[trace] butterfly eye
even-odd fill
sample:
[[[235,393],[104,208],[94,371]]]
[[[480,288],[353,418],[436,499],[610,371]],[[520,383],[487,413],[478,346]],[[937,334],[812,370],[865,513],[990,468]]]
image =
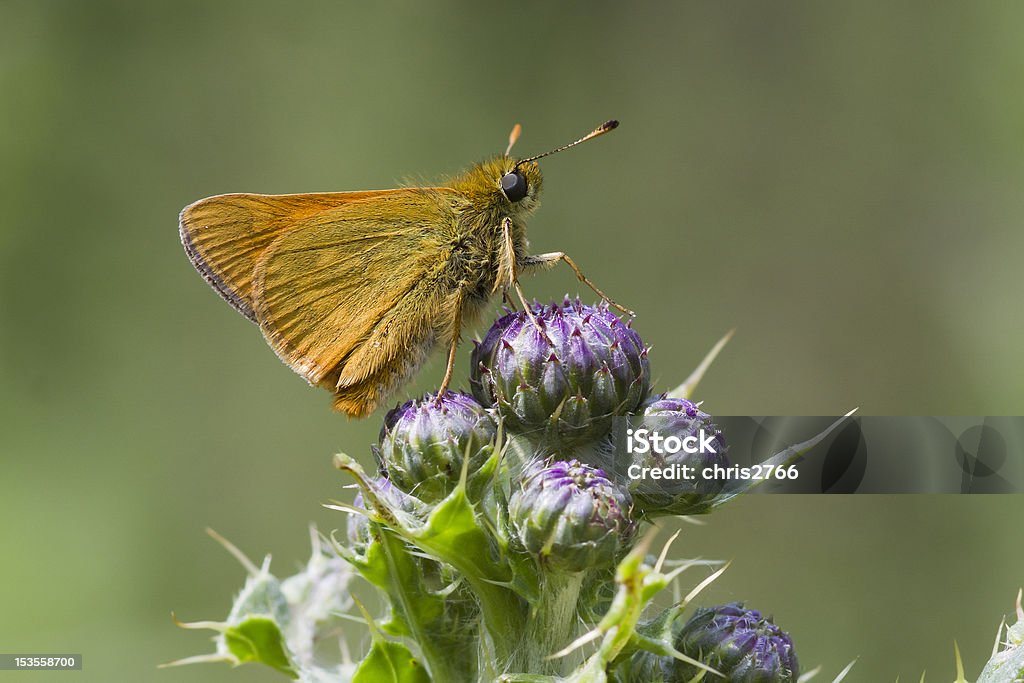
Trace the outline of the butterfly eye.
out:
[[[500,181],[500,186],[503,193],[510,202],[517,202],[523,199],[527,194],[528,185],[525,177],[517,172],[513,171],[504,175]]]

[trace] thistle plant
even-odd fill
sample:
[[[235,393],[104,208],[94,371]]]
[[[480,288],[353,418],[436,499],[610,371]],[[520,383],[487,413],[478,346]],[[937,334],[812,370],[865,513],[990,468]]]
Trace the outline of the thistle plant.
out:
[[[175,662],[260,662],[304,683],[446,683],[493,682],[644,683],[721,680],[778,683],[804,682],[792,638],[769,618],[738,603],[707,607],[694,605],[701,591],[726,570],[719,562],[670,559],[671,540],[656,549],[654,517],[709,514],[742,491],[705,483],[638,482],[604,466],[616,418],[631,419],[682,438],[704,431],[713,435],[714,453],[682,456],[635,455],[633,464],[648,468],[684,459],[691,464],[728,464],[727,438],[691,394],[725,340],[715,347],[686,382],[670,394],[652,394],[648,349],[632,326],[601,305],[591,306],[567,299],[562,304],[534,305],[527,311],[512,311],[498,319],[473,351],[469,378],[472,394],[450,392],[409,401],[387,414],[373,453],[377,471],[368,472],[348,454],[335,455],[335,466],[356,483],[356,497],[326,506],[348,515],[346,533],[313,534],[313,555],[302,572],[280,581],[270,573],[269,559],[258,567],[225,542],[251,575],[225,621],[180,624],[216,631],[216,652]],[[1021,626],[1006,628],[1006,647],[989,668],[1020,672]],[[827,430],[768,459],[776,467],[794,464],[838,423]],[[377,600],[365,605],[350,595],[357,581],[372,587]],[[668,609],[655,613],[655,598],[683,594]],[[990,673],[984,683],[1009,683],[1009,674]],[[685,574],[698,574],[690,591],[678,590]]]

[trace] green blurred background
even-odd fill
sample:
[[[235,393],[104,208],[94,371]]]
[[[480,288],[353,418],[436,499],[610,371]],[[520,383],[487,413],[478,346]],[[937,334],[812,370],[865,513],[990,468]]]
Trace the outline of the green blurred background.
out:
[[[170,611],[187,620],[223,617],[244,571],[202,532],[209,524],[256,558],[272,550],[279,573],[289,573],[308,553],[306,526],[343,527],[342,517],[318,504],[347,494],[329,458],[341,449],[367,460],[380,416],[357,422],[331,412],[327,393],[309,388],[274,357],[255,328],[221,301],[193,271],[177,241],[176,213],[194,199],[231,190],[273,193],[383,188],[409,177],[436,179],[503,148],[512,123],[525,126],[517,151],[530,154],[564,143],[611,116],[623,121],[615,134],[545,162],[546,200],[529,227],[535,251],[567,250],[604,289],[635,309],[662,389],[679,381],[726,329],[739,330],[699,392],[711,413],[833,415],[858,405],[864,414],[1024,414],[1020,253],[1024,253],[1023,5],[1015,3],[694,3],[565,5],[440,3],[90,2],[0,3],[0,651],[83,652],[85,672],[25,675],[35,681],[284,681],[269,671],[208,666],[157,672],[156,663],[210,650],[203,636],[174,628]],[[1024,574],[1022,497],[784,497],[758,496],[741,501],[684,534],[677,553],[735,560],[706,600],[747,599],[791,630],[805,666],[824,665],[824,681],[859,656],[850,680],[952,679],[952,639],[959,640],[971,677],[978,673]],[[578,291],[568,268],[523,283],[538,298]],[[443,367],[436,357],[405,395],[435,387]]]

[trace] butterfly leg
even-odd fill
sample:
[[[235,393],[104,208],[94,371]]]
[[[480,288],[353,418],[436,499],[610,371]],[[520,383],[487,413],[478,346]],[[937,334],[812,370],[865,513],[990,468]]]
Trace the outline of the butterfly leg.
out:
[[[518,310],[516,305],[513,299],[509,296],[508,289],[506,288],[502,290],[502,299],[503,305],[510,309],[513,313]]]
[[[549,269],[560,261],[565,262],[573,271],[579,280],[585,284],[604,300],[624,314],[635,317],[635,313],[614,301],[585,276],[576,263],[564,252],[553,252],[543,254],[526,256],[519,263],[521,270],[524,274],[533,271]]]
[[[456,302],[454,308],[454,315],[452,323],[452,334],[446,369],[443,379],[435,400],[435,405],[439,407],[442,400],[447,391],[453,376],[456,355],[460,337],[465,292],[463,283],[456,295]]]
[[[499,273],[495,286],[503,286],[505,294],[510,286],[514,289],[521,303],[526,314],[536,328],[543,334],[545,330],[538,322],[532,311],[518,282],[519,271],[518,267],[519,263],[515,253],[511,219],[505,218],[502,223],[504,242],[499,269]]]
[[[543,333],[544,329],[537,320],[529,304],[526,299],[521,287],[517,280],[513,285],[513,286],[524,309],[524,311],[535,327]]]

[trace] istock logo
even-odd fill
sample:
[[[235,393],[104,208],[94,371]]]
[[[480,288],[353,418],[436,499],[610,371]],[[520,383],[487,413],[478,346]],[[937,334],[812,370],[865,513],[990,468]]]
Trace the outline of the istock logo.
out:
[[[634,454],[645,454],[651,452],[662,455],[669,455],[682,452],[690,454],[716,454],[715,443],[716,433],[707,433],[704,429],[700,429],[698,434],[686,436],[682,438],[675,435],[664,437],[656,430],[649,430],[645,428],[636,429],[628,428],[627,433],[627,452]]]

